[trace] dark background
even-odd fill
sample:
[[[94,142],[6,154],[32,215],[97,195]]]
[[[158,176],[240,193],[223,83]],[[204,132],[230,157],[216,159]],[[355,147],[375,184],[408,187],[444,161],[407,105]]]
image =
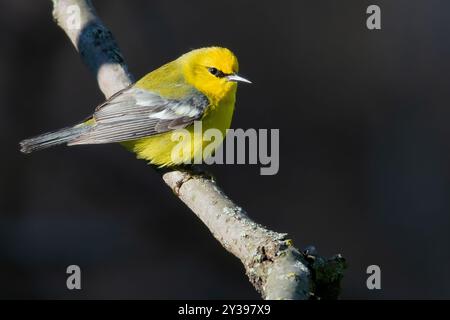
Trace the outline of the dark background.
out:
[[[242,73],[255,83],[250,86],[240,86],[233,128],[280,128],[280,172],[274,176],[260,176],[258,165],[216,165],[209,168],[226,192],[256,220],[276,231],[288,232],[300,248],[313,244],[325,257],[341,252],[349,262],[341,298],[450,298],[450,167],[450,110],[449,105],[450,1],[363,1],[116,1],[95,1],[98,12],[117,39],[131,71],[137,78],[192,48],[211,45],[229,46],[239,58]],[[193,213],[177,200],[150,167],[116,145],[58,148],[26,156],[18,152],[17,144],[21,139],[83,120],[103,98],[95,81],[66,37],[51,19],[51,1],[0,0],[0,125],[1,131],[0,188],[0,298],[258,298],[238,260],[223,250]],[[82,290],[77,292],[66,290],[66,267],[74,263],[82,268]],[[366,7],[374,2],[382,9],[382,31],[369,31],[366,27]],[[382,290],[370,292],[366,287],[366,268],[373,263],[382,267]]]

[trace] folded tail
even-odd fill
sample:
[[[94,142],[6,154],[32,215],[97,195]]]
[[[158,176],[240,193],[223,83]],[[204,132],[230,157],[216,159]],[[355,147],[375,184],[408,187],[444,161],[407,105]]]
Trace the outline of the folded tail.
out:
[[[64,128],[57,131],[43,134],[32,138],[26,139],[20,142],[20,151],[24,153],[29,153],[62,144],[67,144],[78,138],[83,134],[90,130],[91,127],[88,125],[82,124],[72,127]]]

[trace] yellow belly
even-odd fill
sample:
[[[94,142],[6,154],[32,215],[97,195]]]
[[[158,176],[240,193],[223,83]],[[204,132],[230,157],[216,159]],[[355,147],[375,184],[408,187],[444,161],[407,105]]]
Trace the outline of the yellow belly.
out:
[[[206,154],[204,151],[206,146],[212,142],[203,139],[203,134],[206,130],[214,128],[219,130],[224,138],[227,130],[230,126],[234,109],[234,96],[216,106],[210,106],[201,120],[202,124],[202,128],[201,135],[199,134],[194,137],[194,124],[185,128],[189,135],[189,139],[185,139],[181,142],[174,139],[173,132],[168,132],[137,140],[123,143],[126,148],[136,153],[137,158],[146,160],[155,165],[162,167],[178,165],[186,163],[186,156],[192,164],[195,159],[204,159],[211,155],[211,152]],[[184,156],[174,156],[173,151],[176,146],[179,150],[182,142],[182,150],[190,150],[190,152],[184,153]]]

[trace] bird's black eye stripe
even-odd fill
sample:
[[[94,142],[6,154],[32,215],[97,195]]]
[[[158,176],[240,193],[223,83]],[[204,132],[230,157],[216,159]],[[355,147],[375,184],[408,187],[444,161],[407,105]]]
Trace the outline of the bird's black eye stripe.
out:
[[[208,71],[213,75],[219,78],[222,78],[226,76],[226,74],[216,68],[212,67],[208,67]]]

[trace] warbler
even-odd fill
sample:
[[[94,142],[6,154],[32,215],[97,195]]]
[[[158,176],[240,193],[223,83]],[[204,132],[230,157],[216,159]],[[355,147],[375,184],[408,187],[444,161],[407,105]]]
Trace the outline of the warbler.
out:
[[[201,121],[203,131],[213,128],[220,130],[223,138],[231,124],[236,98],[237,82],[252,82],[238,75],[238,61],[235,55],[228,49],[220,47],[207,47],[191,51],[151,72],[130,86],[116,93],[96,108],[92,116],[77,125],[37,136],[20,142],[22,152],[27,153],[62,144],[73,145],[120,143],[136,154],[137,158],[146,160],[150,163],[159,167],[173,166],[182,164],[186,157],[173,157],[172,150],[179,141],[174,140],[172,134],[174,130],[185,129],[192,137],[189,155],[190,161],[198,155],[209,141],[194,138],[194,121]],[[201,154],[202,158],[209,156]]]

